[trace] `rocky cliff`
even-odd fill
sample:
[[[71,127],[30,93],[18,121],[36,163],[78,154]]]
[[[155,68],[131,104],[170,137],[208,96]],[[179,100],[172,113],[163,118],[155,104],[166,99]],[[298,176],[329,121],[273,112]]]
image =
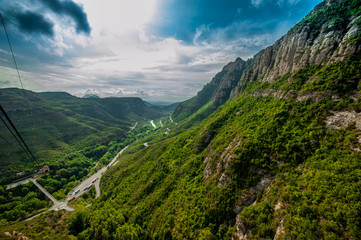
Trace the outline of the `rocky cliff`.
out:
[[[237,58],[234,62],[230,62],[223,68],[221,72],[217,73],[210,83],[206,84],[201,91],[198,92],[196,96],[180,104],[174,112],[173,116],[176,121],[180,121],[196,112],[198,110],[203,106],[211,101],[213,102],[209,107],[209,113],[216,109],[218,107],[223,104],[229,99],[231,92],[237,85],[241,76],[246,68],[250,65],[251,61],[244,61],[240,58]]]
[[[264,81],[273,82],[279,77],[287,73],[291,73],[311,65],[327,65],[334,62],[346,60],[351,55],[360,53],[360,28],[361,22],[360,15],[360,11],[361,2],[348,0],[328,0],[322,2],[318,5],[299,23],[273,45],[261,51],[251,60],[251,67],[246,70],[241,77],[236,87],[232,91],[231,97],[233,98],[239,95],[242,86],[245,82],[254,81]]]
[[[360,34],[361,24],[360,11],[361,2],[356,0],[325,0],[318,5],[299,23],[273,45],[268,47],[256,54],[253,58],[245,61],[238,57],[234,62],[229,63],[193,98],[182,103],[178,107],[173,113],[173,117],[178,121],[182,120],[196,112],[212,100],[212,104],[208,106],[209,111],[203,117],[207,116],[217,108],[228,100],[234,98],[240,94],[245,83],[252,81],[264,81],[273,82],[278,78],[287,73],[293,73],[308,66],[317,65],[328,65],[334,62],[346,60],[349,56],[357,54],[361,52],[360,41]]]

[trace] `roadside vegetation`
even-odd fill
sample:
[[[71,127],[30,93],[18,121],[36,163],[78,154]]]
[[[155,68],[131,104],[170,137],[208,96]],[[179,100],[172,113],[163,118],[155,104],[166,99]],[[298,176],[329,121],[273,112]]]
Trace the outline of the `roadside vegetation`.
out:
[[[33,215],[46,209],[52,205],[52,202],[46,198],[44,194],[31,182],[23,185],[21,185],[11,189],[6,190],[5,186],[0,186],[0,225],[4,226],[15,222]]]

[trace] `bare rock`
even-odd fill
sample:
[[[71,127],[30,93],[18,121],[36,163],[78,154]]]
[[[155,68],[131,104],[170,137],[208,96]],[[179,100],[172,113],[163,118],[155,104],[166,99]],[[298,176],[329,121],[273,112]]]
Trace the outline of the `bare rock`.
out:
[[[276,233],[274,237],[274,240],[283,239],[285,234],[284,226],[284,222],[285,221],[281,220],[277,228]]]
[[[232,237],[232,240],[248,240],[247,234],[247,230],[240,216],[238,215],[236,218],[236,231]]]
[[[265,189],[271,185],[271,183],[274,179],[274,177],[266,177],[266,176],[261,179],[261,180],[256,186],[249,188],[246,192],[242,194],[238,200],[236,205],[234,209],[233,209],[237,215],[239,213],[244,209],[242,208],[249,206],[253,203],[255,202],[257,195],[262,189]]]
[[[326,120],[326,128],[330,129],[334,129],[345,128],[351,125],[351,124],[355,124],[355,125],[357,129],[361,130],[361,113],[342,111],[340,112],[332,112],[333,115],[327,117]]]

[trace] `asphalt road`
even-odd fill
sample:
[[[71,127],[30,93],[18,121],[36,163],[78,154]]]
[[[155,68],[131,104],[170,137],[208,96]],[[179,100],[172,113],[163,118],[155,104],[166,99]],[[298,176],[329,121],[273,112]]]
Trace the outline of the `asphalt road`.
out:
[[[60,210],[64,209],[68,211],[74,211],[74,209],[68,206],[67,205],[67,201],[59,201],[54,198],[49,192],[38,183],[37,182],[34,178],[33,180],[32,180],[34,183],[47,197],[55,204],[47,211],[56,210]]]
[[[28,178],[14,183],[8,184],[6,189],[14,188],[15,187],[19,185],[25,184],[32,180],[34,178],[30,177]]]
[[[157,128],[153,120],[150,121],[150,122],[153,127],[156,128]]]
[[[169,116],[169,118],[171,121],[173,123],[177,125],[177,123],[173,121],[173,120],[171,116]]]
[[[110,167],[116,164],[117,162],[117,158],[118,158],[120,154],[122,154],[124,150],[128,148],[128,146],[127,146],[121,150],[112,160],[108,165],[99,170],[88,178],[86,179],[77,186],[68,194],[67,201],[80,197],[81,195],[90,190],[93,185],[95,185],[96,193],[96,197],[99,197],[101,192],[100,191],[100,187],[99,185],[102,174]]]

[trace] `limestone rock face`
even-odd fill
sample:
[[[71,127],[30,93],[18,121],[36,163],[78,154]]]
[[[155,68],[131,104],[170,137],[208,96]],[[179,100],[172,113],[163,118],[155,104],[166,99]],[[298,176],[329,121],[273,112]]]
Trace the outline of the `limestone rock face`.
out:
[[[246,82],[253,81],[266,81],[273,82],[280,76],[285,74],[294,72],[309,65],[327,65],[333,62],[346,60],[350,55],[361,52],[360,45],[357,41],[352,41],[353,37],[360,33],[359,18],[354,16],[347,19],[328,19],[325,23],[318,27],[314,27],[315,22],[305,20],[297,25],[273,45],[261,51],[248,61],[250,66],[243,74],[236,88],[232,89],[231,98],[238,96],[241,90],[241,86]],[[342,2],[344,0],[328,0],[319,4],[305,19],[310,18],[317,15],[319,9],[328,6]]]
[[[198,92],[196,96],[191,99],[180,104],[174,112],[173,116],[176,121],[180,121],[184,118],[189,116],[196,112],[199,109],[212,100],[213,104],[209,108],[215,109],[219,106],[225,103],[230,97],[231,91],[237,86],[238,82],[244,71],[250,63],[250,61],[245,61],[238,57],[234,62],[231,62],[224,66],[221,72],[217,73],[210,83],[206,84],[201,91]]]
[[[217,107],[224,103],[229,99],[232,89],[237,86],[239,80],[244,71],[248,64],[249,63],[244,61],[240,58],[237,58],[235,61],[228,64],[223,68],[222,72],[227,72],[223,77],[220,82],[213,96],[214,103]]]

